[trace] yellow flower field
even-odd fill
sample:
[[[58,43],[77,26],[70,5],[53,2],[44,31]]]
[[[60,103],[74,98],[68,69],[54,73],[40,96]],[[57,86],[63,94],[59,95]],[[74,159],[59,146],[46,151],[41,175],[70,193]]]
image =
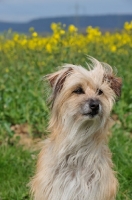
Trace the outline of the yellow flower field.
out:
[[[51,24],[52,34],[47,36],[43,36],[35,32],[33,28],[30,29],[31,35],[17,34],[19,33],[10,34],[10,35],[9,39],[8,37],[0,36],[0,50],[5,52],[7,53],[13,49],[15,48],[32,50],[37,50],[44,51],[50,53],[57,51],[60,47],[63,48],[72,47],[72,50],[79,51],[77,52],[81,51],[86,54],[89,48],[89,44],[92,43],[100,44],[106,48],[110,51],[112,52],[116,52],[118,54],[128,54],[124,47],[127,45],[128,46],[132,47],[132,22],[128,23],[127,21],[124,25],[124,29],[121,31],[112,32],[112,33],[108,32],[102,33],[99,28],[92,28],[91,26],[87,27],[86,31],[87,32],[83,34],[78,32],[78,30],[74,25],[70,25],[67,31],[65,25],[57,24],[53,23]]]
[[[85,33],[80,33],[74,25],[67,27],[65,25],[52,23],[51,25],[52,33],[48,35],[39,34],[31,27],[28,34],[21,34],[15,33],[10,30],[0,35],[0,71],[1,69],[0,78],[0,92],[2,92],[4,105],[0,107],[0,116],[2,120],[10,119],[11,123],[21,123],[21,121],[27,121],[31,123],[40,123],[41,120],[33,115],[30,116],[30,112],[34,111],[34,109],[38,109],[37,113],[40,116],[39,112],[42,105],[39,105],[39,109],[31,104],[29,103],[23,110],[22,103],[30,102],[30,98],[35,100],[36,103],[38,103],[37,99],[38,89],[34,89],[33,87],[43,75],[56,70],[56,67],[66,63],[78,64],[86,67],[87,55],[90,55],[103,62],[107,62],[111,65],[116,67],[121,75],[128,82],[125,82],[125,90],[123,90],[123,103],[119,106],[122,106],[123,110],[128,110],[126,100],[128,101],[131,107],[132,100],[131,95],[127,95],[131,90],[130,86],[132,81],[132,77],[131,73],[132,69],[132,22],[126,22],[123,29],[112,32],[102,32],[98,27],[94,28],[90,26],[86,28]],[[132,128],[131,122],[129,113],[127,116],[130,119],[124,122],[124,115],[123,111],[120,117],[123,122],[125,127],[127,126]],[[17,112],[13,112],[12,109],[16,109],[17,104],[22,108]],[[18,98],[21,93],[21,99]],[[12,95],[10,95],[10,91],[12,91]]]

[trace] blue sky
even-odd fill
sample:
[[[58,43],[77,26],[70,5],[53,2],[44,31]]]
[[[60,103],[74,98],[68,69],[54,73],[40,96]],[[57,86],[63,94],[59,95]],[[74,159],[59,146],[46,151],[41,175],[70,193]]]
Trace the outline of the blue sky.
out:
[[[76,15],[76,14],[81,15],[85,14],[89,15],[104,14],[132,14],[132,0],[0,0],[0,21],[8,21],[23,22],[31,20],[36,18],[47,17],[61,16]]]

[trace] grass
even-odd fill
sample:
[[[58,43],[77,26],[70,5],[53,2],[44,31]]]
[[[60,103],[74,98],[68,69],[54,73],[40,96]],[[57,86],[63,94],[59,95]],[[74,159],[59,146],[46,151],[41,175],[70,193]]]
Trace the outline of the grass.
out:
[[[30,179],[33,172],[33,169],[35,165],[35,162],[34,157],[35,157],[34,153],[28,150],[24,150],[22,147],[18,147],[15,145],[2,145],[0,148],[0,199],[5,200],[25,200],[29,199],[29,189],[27,185]]]
[[[113,154],[113,159],[115,166],[115,171],[117,171],[117,175],[119,182],[119,189],[117,197],[117,200],[131,200],[132,198],[132,154],[131,150],[132,144],[132,139],[128,133],[123,130],[117,125],[115,125],[113,129],[113,136],[110,141],[110,148]]]
[[[37,152],[30,149],[25,149],[18,145],[18,141],[12,142],[12,140],[14,133],[11,129],[12,126],[19,124],[28,124],[30,128],[28,131],[29,136],[33,138],[38,137],[42,138],[47,134],[46,129],[49,116],[49,111],[46,100],[47,99],[48,91],[41,80],[44,75],[56,70],[58,66],[67,63],[77,64],[86,67],[86,54],[91,55],[101,61],[109,63],[112,66],[116,66],[118,73],[123,79],[122,95],[120,100],[114,108],[112,115],[116,115],[116,124],[112,129],[112,136],[110,139],[110,148],[113,153],[113,160],[115,164],[115,169],[118,173],[117,174],[120,184],[117,200],[132,200],[132,155],[131,151],[132,147],[132,89],[132,47],[129,41],[120,47],[117,51],[113,52],[108,49],[106,43],[102,43],[102,36],[98,39],[95,34],[95,39],[93,36],[93,41],[89,42],[88,47],[80,40],[80,44],[85,46],[85,51],[79,46],[73,48],[72,44],[66,47],[62,46],[62,42],[58,43],[56,49],[51,53],[47,52],[43,47],[41,50],[37,49],[21,48],[17,42],[11,50],[6,47],[0,49],[0,128],[0,200],[26,200],[30,199],[29,194],[29,189],[27,185],[34,172]],[[123,37],[125,37],[124,41],[126,42],[131,36],[125,32]],[[2,36],[6,42],[10,36],[8,36]],[[70,38],[65,38],[63,35],[64,40],[70,41]],[[34,37],[32,42],[36,43]],[[74,34],[74,39],[77,37]],[[113,35],[112,37],[117,37]]]

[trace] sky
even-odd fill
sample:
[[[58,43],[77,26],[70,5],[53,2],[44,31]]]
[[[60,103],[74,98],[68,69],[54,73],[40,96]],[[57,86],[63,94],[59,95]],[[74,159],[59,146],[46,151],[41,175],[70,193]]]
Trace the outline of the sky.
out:
[[[0,0],[0,21],[13,22],[24,22],[29,21],[33,19],[47,17],[53,17],[62,16],[75,15],[73,16],[80,15],[85,15],[116,14],[132,14],[132,0]]]

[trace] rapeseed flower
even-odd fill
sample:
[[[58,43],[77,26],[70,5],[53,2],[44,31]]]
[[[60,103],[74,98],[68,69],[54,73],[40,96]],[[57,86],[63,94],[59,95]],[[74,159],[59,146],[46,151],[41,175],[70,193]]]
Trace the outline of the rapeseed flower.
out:
[[[77,32],[78,31],[77,27],[73,26],[75,25],[71,25],[68,27],[68,31],[71,33]]]
[[[124,29],[128,31],[132,31],[132,20],[130,23],[126,22],[125,23],[124,25]]]
[[[127,54],[127,52],[126,48],[132,48],[132,33],[132,20],[129,24],[127,21],[124,25],[124,29],[122,31],[118,32],[114,32],[112,33],[108,32],[102,33],[98,27],[94,28],[90,26],[86,28],[86,32],[85,34],[79,33],[77,28],[73,25],[68,26],[68,28],[64,25],[53,23],[51,24],[52,34],[47,36],[41,36],[33,29],[35,28],[30,28],[30,34],[32,35],[27,35],[15,33],[10,32],[10,37],[6,37],[5,35],[1,35],[0,38],[0,51],[2,51],[6,54],[8,58],[11,56],[16,56],[18,51],[20,52],[24,49],[25,52],[32,51],[36,51],[38,50],[47,53],[51,54],[55,52],[61,52],[65,51],[66,53],[68,48],[70,48],[71,52],[74,51],[78,52],[89,53],[89,46],[94,43],[93,47],[95,47],[101,54],[101,51],[109,51],[113,53],[115,52],[118,54]]]
[[[37,32],[33,32],[32,35],[33,37],[37,37],[38,35],[38,33]]]

